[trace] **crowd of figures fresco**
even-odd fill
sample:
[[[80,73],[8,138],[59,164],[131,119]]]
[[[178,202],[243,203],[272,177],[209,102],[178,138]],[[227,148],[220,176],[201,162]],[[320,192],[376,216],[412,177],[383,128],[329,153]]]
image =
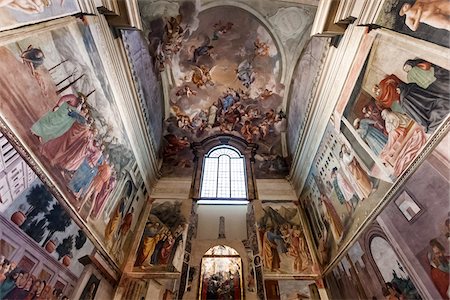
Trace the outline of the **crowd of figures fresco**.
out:
[[[2,104],[0,114],[3,120],[17,136],[21,143],[42,163],[52,179],[82,219],[86,221],[97,236],[102,239],[116,261],[121,261],[126,251],[122,247],[133,225],[134,206],[143,204],[134,203],[133,198],[142,180],[140,174],[136,171],[134,155],[129,147],[129,142],[120,119],[101,59],[88,26],[79,21],[74,20],[66,25],[39,34],[39,37],[31,34],[13,43],[4,42],[4,47],[0,48],[1,61],[0,66],[1,72],[12,74],[2,78],[0,98]],[[119,240],[114,243],[110,243],[115,239]]]
[[[359,76],[348,100],[338,104],[328,124],[309,174],[301,198],[301,202],[311,226],[320,261],[324,264],[328,263],[351,237],[368,215],[380,202],[389,189],[421,152],[427,141],[439,131],[440,126],[447,118],[450,110],[449,65],[442,57],[428,53],[424,42],[411,44],[412,38],[403,37],[393,42],[393,37],[378,35],[373,40],[372,47],[366,50],[368,56],[364,64],[355,66],[352,72],[358,72]],[[388,58],[385,54],[386,50],[391,54]],[[360,56],[365,55],[362,49]]]
[[[280,56],[270,34],[255,17],[241,9],[229,6],[209,9],[198,13],[193,3],[184,2],[171,17],[164,17],[146,15],[142,16],[148,31],[149,50],[155,61],[155,69],[171,75],[169,96],[170,114],[166,120],[163,146],[164,165],[162,173],[170,176],[176,168],[178,176],[186,176],[192,173],[192,154],[189,147],[191,143],[215,134],[230,133],[243,138],[249,143],[257,143],[259,147],[256,157],[255,171],[258,177],[282,177],[287,175],[288,168],[281,149],[281,133],[286,131],[286,117],[281,107],[284,89],[280,82]],[[152,3],[141,1],[142,12],[146,12]],[[240,28],[247,28],[245,35]]]
[[[1,148],[8,151],[1,151],[0,160],[0,286],[0,299],[47,299],[53,295],[60,298],[70,296],[84,267],[77,259],[95,252],[95,248],[78,225],[76,225],[69,215],[8,142],[0,133]],[[19,185],[12,185],[13,182],[23,182]]]
[[[262,204],[262,208],[255,208],[258,228],[258,237],[261,251],[261,255],[265,273],[266,275],[299,274],[312,274],[312,259],[303,228],[301,224],[298,209],[293,203],[286,203],[266,202]]]
[[[187,217],[190,210],[190,205],[187,205],[186,201],[169,201],[157,200],[152,203],[152,208],[148,217],[136,256],[135,267],[145,271],[163,271],[180,272],[183,260],[184,248],[184,244],[187,232]]]

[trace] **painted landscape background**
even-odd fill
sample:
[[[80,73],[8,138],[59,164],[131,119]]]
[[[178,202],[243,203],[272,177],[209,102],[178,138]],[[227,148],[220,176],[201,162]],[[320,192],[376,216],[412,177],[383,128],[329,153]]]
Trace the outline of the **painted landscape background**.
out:
[[[0,80],[1,92],[0,116],[19,139],[43,165],[53,181],[63,193],[65,198],[103,244],[119,265],[127,253],[129,243],[125,241],[131,238],[130,234],[134,229],[140,209],[145,201],[141,189],[142,179],[138,169],[119,115],[113,94],[94,40],[86,23],[72,20],[60,27],[34,35],[26,36],[12,43],[5,40],[0,51],[1,60],[0,70],[11,75]]]
[[[364,231],[342,260],[332,271],[327,280],[333,298],[369,298],[374,297],[381,298],[391,294],[408,299],[447,299],[449,294],[448,268],[449,260],[449,246],[448,242],[450,218],[449,211],[443,208],[448,207],[448,197],[450,189],[448,174],[450,163],[450,154],[448,146],[450,136],[448,134],[422,164],[398,191],[392,200],[376,219]]]
[[[91,242],[80,228],[71,218],[69,214],[52,195],[28,165],[19,155],[5,137],[0,133],[0,259],[1,270],[0,297],[5,298],[24,299],[28,297],[39,296],[46,297],[57,291],[63,295],[70,296],[82,274],[84,266],[78,259],[92,255],[96,250]],[[33,288],[23,293],[23,285],[15,278],[21,270]]]

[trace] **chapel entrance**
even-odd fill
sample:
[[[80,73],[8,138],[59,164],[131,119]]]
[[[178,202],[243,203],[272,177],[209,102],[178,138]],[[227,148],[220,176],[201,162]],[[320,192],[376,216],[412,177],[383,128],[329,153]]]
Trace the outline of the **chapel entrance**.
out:
[[[238,252],[234,249],[230,247],[222,245],[218,245],[211,248],[206,252],[202,258],[201,265],[201,269],[199,295],[199,299],[205,300],[214,299],[231,299],[243,299],[242,264],[242,260]]]

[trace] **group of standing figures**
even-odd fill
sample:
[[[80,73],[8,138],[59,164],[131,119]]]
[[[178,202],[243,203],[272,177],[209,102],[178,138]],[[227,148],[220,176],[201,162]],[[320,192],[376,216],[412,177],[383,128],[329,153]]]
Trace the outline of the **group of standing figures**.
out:
[[[450,110],[450,71],[422,59],[410,59],[404,63],[403,70],[406,74],[406,82],[401,81],[397,75],[393,74],[387,76],[371,88],[376,100],[364,106],[361,111],[362,116],[355,119],[353,123],[355,130],[375,155],[387,166],[391,166],[393,170],[393,178],[398,177],[417,155],[427,139],[427,134],[432,134],[446,118]]]
[[[376,103],[379,108],[393,111],[400,110],[397,107],[410,118],[423,127],[426,133],[433,133],[447,116],[450,110],[450,72],[446,69],[421,59],[410,59],[405,62],[403,69],[407,74],[407,82],[402,82],[396,75],[392,74],[386,77],[373,87],[373,91],[376,97]]]
[[[300,225],[293,225],[286,223],[279,226],[268,226],[265,228],[261,227],[259,228],[262,247],[263,267],[271,272],[280,272],[282,258],[291,257],[292,263],[292,272],[304,272],[310,267],[312,263],[305,237]]]
[[[68,186],[78,201],[76,207],[79,212],[92,199],[87,216],[94,219],[98,218],[110,193],[116,185],[117,175],[106,151],[106,147],[99,135],[90,111],[91,109],[87,102],[87,97],[81,93],[65,95],[61,97],[53,109],[40,118],[31,128],[32,133],[39,138],[41,143],[40,150],[41,155],[49,161],[51,166],[59,168],[63,177],[69,181]]]

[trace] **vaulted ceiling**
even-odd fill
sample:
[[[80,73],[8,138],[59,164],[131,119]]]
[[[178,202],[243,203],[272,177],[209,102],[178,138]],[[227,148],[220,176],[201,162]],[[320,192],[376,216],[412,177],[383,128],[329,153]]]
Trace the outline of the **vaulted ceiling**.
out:
[[[258,145],[255,168],[257,178],[284,178],[289,172],[289,158],[287,148],[287,115],[292,75],[298,60],[309,38],[309,32],[315,11],[315,1],[207,1],[203,3],[184,1],[139,1],[139,7],[144,27],[144,38],[151,56],[154,70],[161,78],[165,103],[165,114],[161,152],[164,162],[162,169],[163,176],[190,176],[193,165],[193,155],[189,144],[214,135],[232,134]]]

